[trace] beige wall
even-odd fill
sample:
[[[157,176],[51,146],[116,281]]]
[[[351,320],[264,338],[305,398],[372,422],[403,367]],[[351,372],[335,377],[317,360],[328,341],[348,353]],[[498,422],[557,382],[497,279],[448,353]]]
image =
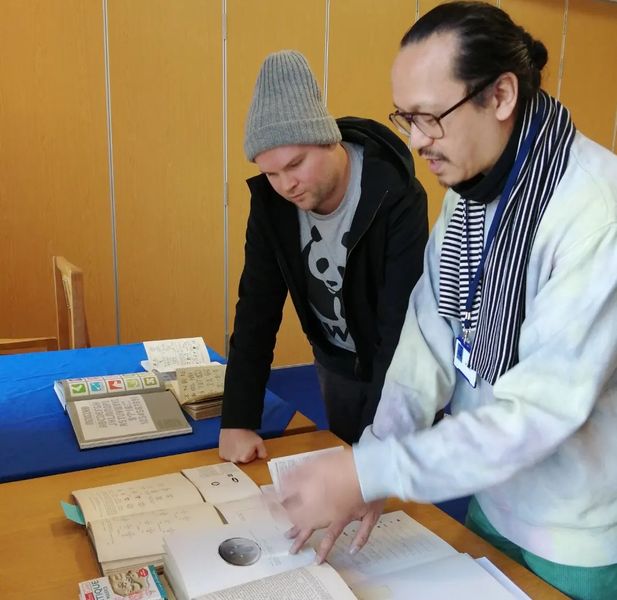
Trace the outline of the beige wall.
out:
[[[411,23],[439,2],[428,0],[303,0],[56,0],[4,0],[0,5],[0,187],[0,337],[54,334],[51,255],[62,254],[85,269],[87,313],[94,345],[193,335],[201,335],[221,353],[231,328],[243,258],[244,232],[249,202],[244,180],[256,172],[242,152],[243,124],[259,65],[268,52],[293,47],[305,53],[326,93],[329,108],[335,116],[353,114],[386,121],[391,108],[388,72],[400,38]],[[578,128],[614,151],[617,126],[617,80],[611,75],[617,60],[617,5],[596,0],[502,0],[496,2],[549,47],[544,87],[569,105]],[[311,356],[291,306],[287,306],[276,354],[277,364],[307,362]],[[437,217],[443,193],[419,159],[416,172],[429,193],[431,222]]]

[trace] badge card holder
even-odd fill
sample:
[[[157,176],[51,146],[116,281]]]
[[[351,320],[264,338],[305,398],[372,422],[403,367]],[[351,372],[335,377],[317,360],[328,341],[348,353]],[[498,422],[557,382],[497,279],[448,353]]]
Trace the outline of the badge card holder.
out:
[[[458,336],[455,341],[454,356],[454,366],[468,382],[472,387],[476,388],[477,373],[469,367],[469,363],[471,351],[471,346],[462,336]]]

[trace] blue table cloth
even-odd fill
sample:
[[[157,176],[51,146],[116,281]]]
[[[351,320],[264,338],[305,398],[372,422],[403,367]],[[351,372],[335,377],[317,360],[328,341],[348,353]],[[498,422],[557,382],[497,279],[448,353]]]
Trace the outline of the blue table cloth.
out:
[[[53,389],[53,381],[66,378],[117,374],[143,371],[139,361],[147,358],[143,344],[135,344],[62,351],[0,356],[0,482],[22,479],[216,447],[220,428],[220,418],[194,420],[186,416],[194,431],[190,434],[85,450],[79,449],[72,426]],[[280,435],[291,419],[296,409],[267,390],[260,433],[264,438]],[[223,360],[216,353],[209,349],[212,360]]]

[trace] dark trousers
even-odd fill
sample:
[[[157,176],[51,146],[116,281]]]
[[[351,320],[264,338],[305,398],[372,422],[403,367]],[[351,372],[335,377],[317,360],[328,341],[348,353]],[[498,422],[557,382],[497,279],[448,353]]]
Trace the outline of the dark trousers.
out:
[[[315,361],[315,365],[322,395],[325,405],[329,423],[329,427],[332,432],[349,444],[357,442],[360,437],[365,426],[371,423],[373,415],[368,416],[364,414],[367,407],[367,395],[369,384],[331,371],[322,366],[319,362]]]

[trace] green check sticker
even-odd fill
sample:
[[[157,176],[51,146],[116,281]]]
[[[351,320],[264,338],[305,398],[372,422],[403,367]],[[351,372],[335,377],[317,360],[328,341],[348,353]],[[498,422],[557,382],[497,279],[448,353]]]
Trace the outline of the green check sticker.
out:
[[[87,386],[85,382],[79,382],[77,383],[71,383],[70,386],[70,392],[71,396],[84,395],[88,393],[87,388]]]

